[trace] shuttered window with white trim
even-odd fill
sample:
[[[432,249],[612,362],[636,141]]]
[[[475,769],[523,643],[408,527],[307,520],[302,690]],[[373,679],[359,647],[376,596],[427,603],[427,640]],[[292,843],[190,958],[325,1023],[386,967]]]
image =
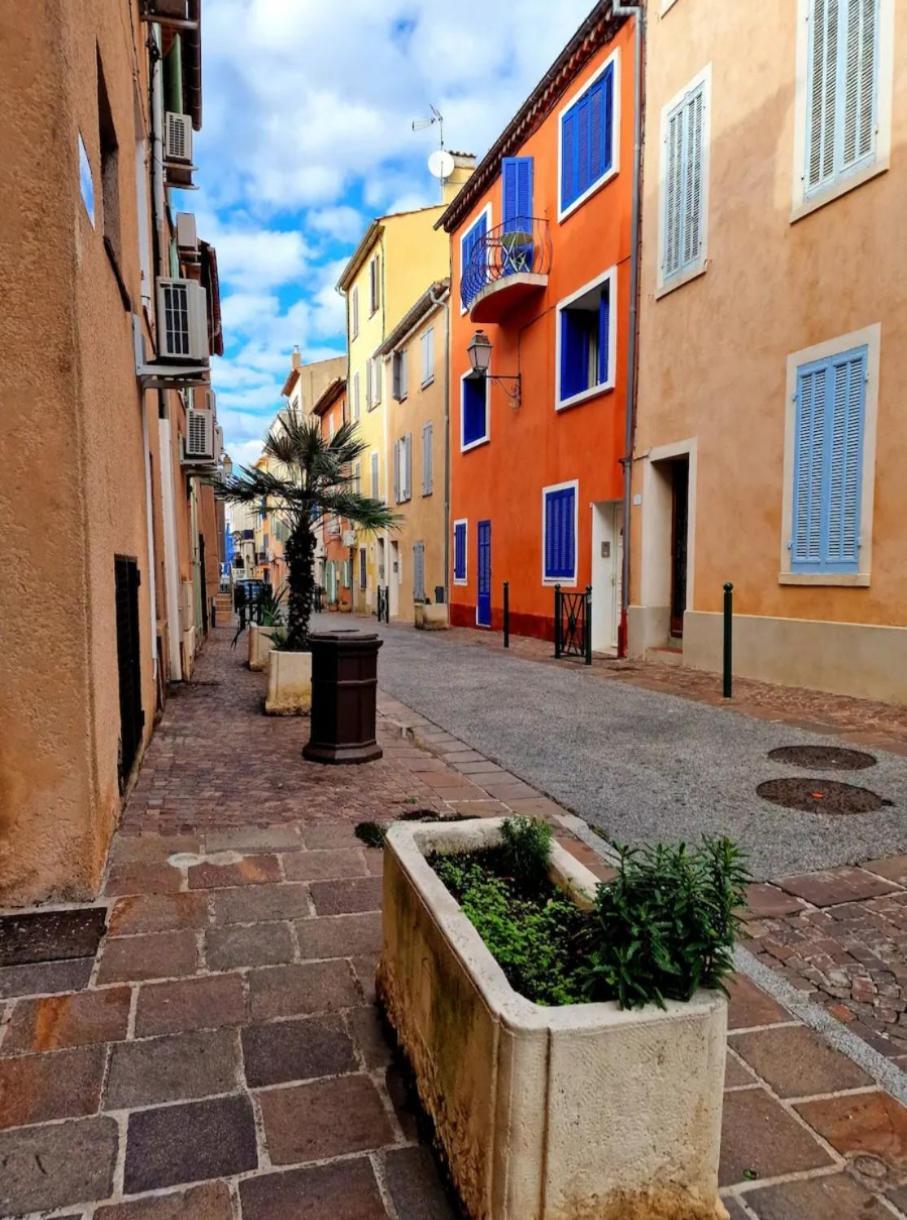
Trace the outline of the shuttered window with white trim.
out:
[[[360,374],[358,371],[353,374],[352,385],[352,419],[355,421],[359,420],[361,407],[360,402],[360,385],[361,381]]]
[[[379,472],[379,458],[377,453],[371,453],[371,497],[374,499],[380,499]]]
[[[433,425],[430,421],[423,425],[422,434],[422,496],[432,495],[433,489]]]
[[[809,13],[805,188],[807,196],[821,190],[875,158],[876,141],[879,46],[879,0],[812,0]]]
[[[434,354],[434,328],[430,327],[421,335],[422,373],[422,386],[429,384],[434,378],[435,359]]]
[[[663,203],[662,278],[667,281],[692,269],[702,260],[704,252],[705,146],[707,135],[706,113],[708,102],[706,80],[701,80],[669,111],[665,119]]]
[[[793,500],[792,504],[791,571],[802,573],[857,573],[860,569],[860,515],[862,496],[863,447],[868,350],[860,348],[802,366],[797,372]]]

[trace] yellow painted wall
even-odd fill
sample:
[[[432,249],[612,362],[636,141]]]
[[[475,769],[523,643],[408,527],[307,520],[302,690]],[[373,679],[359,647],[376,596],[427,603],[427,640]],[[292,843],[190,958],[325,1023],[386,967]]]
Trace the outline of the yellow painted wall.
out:
[[[386,392],[382,382],[381,402],[369,409],[367,402],[367,365],[381,344],[430,283],[449,275],[449,245],[446,233],[433,227],[444,208],[440,206],[380,218],[368,249],[357,251],[350,263],[362,259],[353,276],[343,275],[347,300],[348,366],[348,396],[351,420],[358,423],[366,448],[361,460],[361,487],[364,495],[373,495],[371,476],[372,453],[378,454],[378,498],[390,498],[392,492]],[[378,585],[387,583],[389,572],[389,538],[361,532],[357,532],[357,557],[354,584],[354,604],[356,611],[376,610]],[[376,254],[380,256],[381,278],[380,302],[373,314],[370,310],[370,261]],[[354,338],[352,324],[352,293],[359,289],[359,332]],[[361,588],[358,551],[366,551],[366,589]],[[359,374],[359,417],[357,421],[354,385]]]
[[[907,295],[904,291],[907,254],[900,238],[907,181],[907,74],[903,70],[907,31],[907,5],[883,0],[882,13],[893,8],[895,63],[886,70],[892,91],[891,168],[792,223],[796,189],[795,149],[798,29],[806,22],[801,0],[770,0],[758,5],[712,0],[678,0],[663,15],[653,11],[648,34],[638,417],[632,508],[631,634],[642,609],[653,614],[662,598],[645,595],[653,585],[652,531],[646,529],[646,512],[654,512],[649,450],[693,440],[696,452],[695,523],[690,535],[692,586],[688,615],[718,612],[725,580],[733,581],[740,615],[830,623],[907,625],[907,566],[904,562],[904,522],[907,518],[907,427],[901,389],[907,378]],[[781,583],[787,356],[877,323],[882,326],[870,587],[794,587]],[[708,235],[708,263],[705,273],[667,294],[657,297],[662,108],[709,64],[711,68]],[[784,643],[777,643],[772,680],[784,680]]]

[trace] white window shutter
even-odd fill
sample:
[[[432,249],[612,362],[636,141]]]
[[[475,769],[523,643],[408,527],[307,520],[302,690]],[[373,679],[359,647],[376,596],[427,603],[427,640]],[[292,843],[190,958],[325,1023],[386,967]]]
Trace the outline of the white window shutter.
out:
[[[825,458],[824,446],[827,387],[827,371],[823,368],[799,376],[797,401],[797,448],[794,479],[792,561],[794,566],[819,563],[822,557],[821,535],[822,489]]]
[[[430,494],[433,489],[433,454],[432,450],[433,432],[433,424],[429,422],[424,425],[422,434],[423,442],[423,471],[422,490],[424,495]]]
[[[684,109],[682,103],[668,116],[667,123],[665,158],[663,276],[667,278],[679,271],[682,232],[683,154]]]
[[[371,496],[375,499],[379,499],[379,461],[377,452],[371,455]]]
[[[412,495],[412,434],[408,433],[404,439],[404,491],[405,499],[409,500]]]
[[[702,242],[703,149],[704,90],[701,85],[688,100],[685,113],[686,143],[684,230],[683,262],[686,266],[699,258]]]
[[[811,19],[809,62],[810,84],[808,103],[808,138],[807,189],[814,189],[833,178],[835,170],[839,37],[839,12],[841,0],[813,0]]]
[[[401,486],[401,441],[397,440],[394,444],[393,449],[393,459],[394,463],[393,472],[394,499],[396,503],[400,503],[402,499]]]
[[[873,153],[875,129],[875,83],[878,53],[877,40],[877,0],[847,0],[847,28],[844,69],[843,160],[841,167],[845,170]]]

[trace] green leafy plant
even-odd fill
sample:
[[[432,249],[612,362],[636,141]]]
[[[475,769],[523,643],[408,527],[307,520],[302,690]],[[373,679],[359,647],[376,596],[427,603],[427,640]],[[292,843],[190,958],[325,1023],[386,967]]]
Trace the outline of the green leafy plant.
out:
[[[553,885],[548,874],[553,830],[549,824],[519,817],[504,823],[500,846],[463,854],[431,856],[428,861],[457,900],[515,989],[540,1005],[615,1000],[625,1009],[653,1002],[663,1007],[667,1000],[689,1000],[698,988],[724,988],[724,979],[733,968],[733,947],[748,874],[741,852],[728,838],[704,838],[699,847],[660,844],[637,850],[620,847],[617,877],[598,886],[593,910],[585,912]]]
[[[367,448],[354,423],[344,423],[330,439],[321,435],[321,419],[282,412],[278,426],[269,431],[262,448],[266,463],[252,468],[244,467],[238,475],[222,475],[212,480],[217,495],[228,502],[261,504],[278,515],[287,528],[285,556],[288,567],[286,639],[282,647],[290,651],[305,651],[308,647],[308,631],[315,598],[314,562],[317,534],[329,516],[348,521],[367,532],[396,528],[400,519],[382,502],[362,495],[355,487],[353,467]]]
[[[261,590],[256,601],[256,616],[258,624],[262,626],[275,627],[281,626],[284,621],[284,604],[286,593],[286,587],[282,586],[276,591],[267,586]]]
[[[699,987],[724,989],[724,980],[733,968],[733,946],[739,922],[736,912],[742,905],[749,876],[741,851],[727,838],[704,838],[699,847],[691,849],[685,844],[649,846],[639,850],[620,848],[618,874],[611,882],[599,886],[592,918],[594,928],[582,985],[589,1000],[616,998],[622,1008],[630,1008],[653,1002],[663,1007],[667,999],[688,1001]]]

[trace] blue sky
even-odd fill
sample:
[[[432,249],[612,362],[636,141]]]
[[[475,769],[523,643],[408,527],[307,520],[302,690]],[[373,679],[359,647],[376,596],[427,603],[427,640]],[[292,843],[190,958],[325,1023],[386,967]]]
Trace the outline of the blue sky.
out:
[[[438,185],[426,169],[427,156],[437,144],[436,129],[414,133],[410,125],[436,105],[444,115],[447,146],[482,155],[591,7],[592,0],[527,0],[518,7],[504,0],[212,0],[203,0],[204,122],[194,148],[201,191],[177,199],[176,206],[197,212],[200,234],[217,246],[227,347],[224,359],[214,361],[214,381],[228,452],[242,464],[255,460],[262,434],[277,409],[294,342],[308,361],[344,351],[344,308],[333,285],[372,215],[438,202]]]

